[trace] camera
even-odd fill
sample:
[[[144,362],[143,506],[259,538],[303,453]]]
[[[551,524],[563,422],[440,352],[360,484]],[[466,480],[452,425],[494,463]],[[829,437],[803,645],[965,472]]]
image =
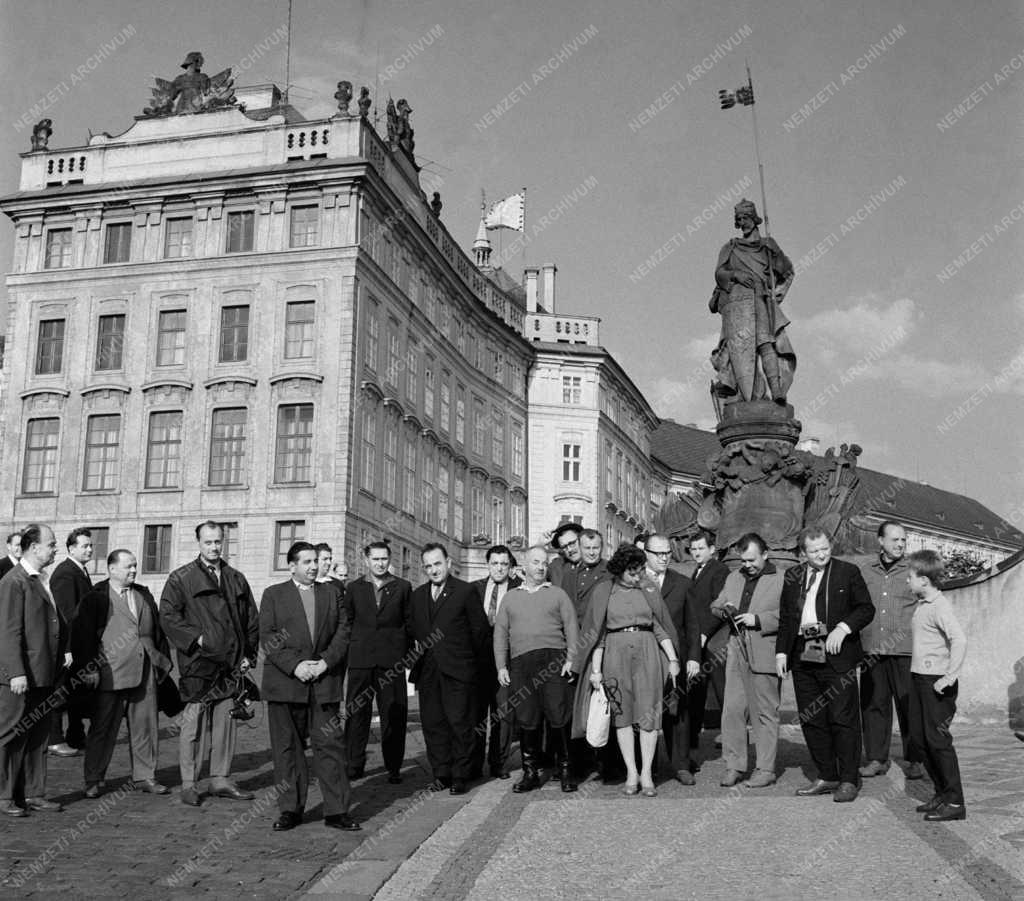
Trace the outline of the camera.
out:
[[[818,623],[808,624],[801,626],[800,633],[804,639],[813,639],[822,638],[827,635],[827,627],[824,623],[816,622]]]
[[[229,711],[229,716],[233,719],[245,721],[251,720],[255,715],[255,709],[254,704],[260,700],[260,693],[255,683],[244,677],[239,680],[239,686],[233,697],[233,704]]]

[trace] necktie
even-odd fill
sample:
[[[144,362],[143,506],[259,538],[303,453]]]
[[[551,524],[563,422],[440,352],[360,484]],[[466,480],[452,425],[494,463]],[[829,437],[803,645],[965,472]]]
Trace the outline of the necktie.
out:
[[[215,565],[209,565],[208,569],[214,581],[219,585],[219,568]]]
[[[440,594],[441,590],[440,586],[434,585],[431,587],[432,609],[436,609]]]
[[[492,583],[491,590],[486,612],[490,624],[493,628],[496,616],[499,587],[497,583]]]
[[[138,620],[138,615],[134,600],[128,587],[121,590],[121,596],[125,604],[125,605],[133,619]]]

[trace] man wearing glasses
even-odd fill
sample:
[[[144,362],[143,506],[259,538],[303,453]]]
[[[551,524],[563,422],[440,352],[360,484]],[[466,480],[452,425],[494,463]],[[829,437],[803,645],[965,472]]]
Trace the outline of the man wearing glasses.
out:
[[[580,538],[584,530],[581,524],[573,522],[563,522],[551,534],[551,543],[558,551],[559,555],[549,562],[548,577],[551,583],[562,588],[574,600],[577,595],[577,584],[579,567],[582,561]]]

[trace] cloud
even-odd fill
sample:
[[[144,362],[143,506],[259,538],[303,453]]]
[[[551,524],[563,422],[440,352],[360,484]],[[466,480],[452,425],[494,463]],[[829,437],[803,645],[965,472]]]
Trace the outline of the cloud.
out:
[[[851,361],[883,344],[893,347],[904,342],[914,330],[916,309],[914,301],[904,297],[889,303],[880,302],[876,296],[871,295],[855,302],[852,306],[822,310],[795,323],[791,330],[800,342],[796,347],[798,356],[809,353],[814,354],[823,361],[835,363],[837,357]]]
[[[657,415],[664,418],[671,418],[682,424],[695,423],[699,428],[713,429],[717,423],[709,390],[713,373],[709,362],[706,370],[702,367],[697,367],[684,378],[678,379],[663,377],[655,379],[646,393],[646,397]]]

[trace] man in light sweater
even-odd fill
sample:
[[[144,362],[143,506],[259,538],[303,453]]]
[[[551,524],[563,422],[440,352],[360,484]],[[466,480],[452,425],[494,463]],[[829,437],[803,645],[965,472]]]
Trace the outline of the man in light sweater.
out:
[[[574,690],[570,680],[578,641],[578,626],[572,601],[564,590],[547,582],[547,551],[538,544],[527,551],[524,567],[525,585],[506,592],[494,623],[494,652],[500,685],[510,686],[509,705],[513,708],[520,731],[520,742],[523,764],[523,778],[512,787],[514,792],[527,792],[541,785],[538,763],[542,721],[546,719],[551,732],[557,739],[561,787],[564,792],[576,791],[577,785],[572,779],[569,748]]]
[[[919,601],[912,618],[912,642],[910,710],[910,739],[924,749],[926,769],[934,784],[934,798],[916,808],[927,821],[964,820],[966,816],[960,771],[950,729],[955,714],[959,675],[966,653],[967,643],[965,634],[954,614],[951,603],[938,588],[945,566],[939,554],[931,550],[922,550],[908,556],[908,585]]]

